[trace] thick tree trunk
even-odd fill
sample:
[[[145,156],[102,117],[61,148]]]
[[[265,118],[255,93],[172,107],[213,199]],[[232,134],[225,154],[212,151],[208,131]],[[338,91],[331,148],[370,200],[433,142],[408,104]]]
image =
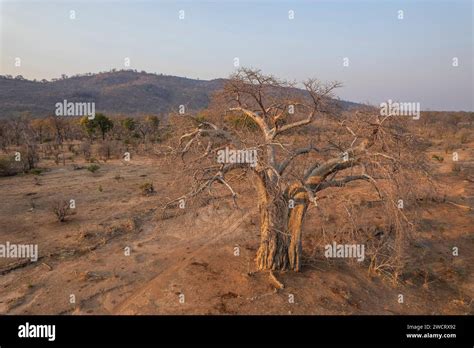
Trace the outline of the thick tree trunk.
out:
[[[296,202],[294,207],[290,206],[288,198],[283,194],[274,194],[279,191],[268,185],[268,181],[260,180],[258,185],[260,220],[260,228],[261,240],[259,249],[257,253],[257,268],[260,270],[290,270],[299,271],[301,267],[301,255],[302,251],[301,238],[301,230],[303,218],[306,210],[306,202]]]
[[[288,248],[290,244],[290,237],[286,228],[286,222],[287,218],[285,201],[280,197],[268,202],[261,202],[259,209],[260,211],[260,227],[261,241],[259,249],[257,253],[257,266],[259,270],[284,270],[289,268]]]
[[[288,250],[288,254],[290,266],[290,269],[297,271],[299,271],[301,267],[302,245],[302,226],[304,215],[306,211],[306,203],[302,203],[295,206],[290,212],[288,222],[288,230],[291,236],[290,243]]]

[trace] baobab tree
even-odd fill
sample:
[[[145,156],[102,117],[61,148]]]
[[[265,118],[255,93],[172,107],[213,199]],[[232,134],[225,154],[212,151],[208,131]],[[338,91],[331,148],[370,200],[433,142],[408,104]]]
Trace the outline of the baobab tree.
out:
[[[257,193],[260,223],[260,243],[256,258],[258,270],[300,270],[302,255],[302,225],[309,206],[313,204],[317,205],[321,192],[330,188],[343,188],[353,181],[365,181],[381,198],[387,200],[387,207],[393,207],[396,215],[408,223],[406,216],[396,209],[396,189],[400,187],[399,174],[403,169],[409,154],[406,145],[410,138],[392,117],[381,117],[377,109],[368,108],[350,113],[350,117],[345,118],[334,108],[339,104],[334,98],[334,90],[342,85],[338,82],[322,83],[315,79],[304,81],[302,89],[296,88],[296,84],[281,80],[253,69],[239,69],[228,81],[222,91],[214,97],[215,118],[189,117],[194,127],[180,137],[176,152],[187,163],[191,154],[202,167],[194,173],[195,184],[191,190],[165,206],[169,209],[179,201],[189,199],[207,191],[215,184],[222,184],[230,193],[236,203],[239,195],[225,177],[232,171],[242,170],[249,175]],[[224,149],[257,151],[258,159],[256,163],[229,162],[217,161],[218,153]],[[312,123],[326,119],[338,129],[316,137],[321,131]],[[237,117],[250,122],[233,122]],[[238,127],[250,123],[252,127]],[[300,133],[311,126],[306,134]],[[305,146],[298,145],[306,142]]]

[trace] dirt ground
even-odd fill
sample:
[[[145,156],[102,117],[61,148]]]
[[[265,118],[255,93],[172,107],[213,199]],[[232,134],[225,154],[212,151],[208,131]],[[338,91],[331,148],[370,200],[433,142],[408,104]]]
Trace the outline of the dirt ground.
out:
[[[41,160],[40,167],[47,169],[39,175],[30,174],[0,178],[0,242],[38,244],[39,258],[37,262],[0,258],[0,313],[5,314],[425,314],[473,314],[474,282],[474,239],[473,222],[474,190],[472,174],[452,172],[450,161],[432,162],[432,169],[447,194],[445,202],[425,202],[420,212],[421,222],[417,229],[414,243],[409,251],[411,258],[405,277],[396,284],[380,276],[369,275],[367,267],[351,265],[344,261],[328,261],[321,251],[308,250],[309,242],[305,238],[303,248],[308,256],[300,273],[274,274],[285,287],[278,290],[268,273],[255,272],[255,256],[259,239],[257,211],[251,189],[241,192],[240,209],[236,209],[229,200],[203,200],[193,209],[184,209],[174,216],[162,215],[162,204],[183,193],[183,177],[162,160],[136,156],[130,162],[115,160],[102,163],[97,173],[74,168],[72,163],[60,165]],[[76,210],[63,223],[57,222],[51,210],[52,202],[60,198],[76,200]],[[303,228],[305,237],[316,233],[317,218],[310,213]],[[145,182],[153,182],[156,193],[145,197],[138,188]],[[460,152],[461,158],[473,158],[474,145]],[[440,148],[433,146],[428,155],[444,153]],[[453,246],[459,247],[459,256],[452,256]],[[400,293],[404,298],[403,304],[398,302]],[[76,165],[85,165],[77,160]],[[72,294],[76,303],[71,303]]]

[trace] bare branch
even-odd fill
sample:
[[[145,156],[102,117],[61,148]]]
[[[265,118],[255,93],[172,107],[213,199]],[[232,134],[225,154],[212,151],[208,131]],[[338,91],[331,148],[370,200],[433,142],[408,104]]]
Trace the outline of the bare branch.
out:
[[[310,147],[302,148],[298,149],[293,152],[290,157],[287,158],[279,165],[277,170],[280,175],[282,175],[285,170],[294,159],[301,155],[309,153],[312,151],[319,152],[317,148],[312,145],[308,146]]]
[[[228,110],[233,111],[240,111],[250,118],[259,126],[263,133],[266,139],[270,139],[271,132],[270,129],[263,118],[256,114],[256,113],[244,108],[240,107],[234,107],[236,108],[231,108]]]
[[[315,191],[321,191],[327,188],[332,187],[343,187],[348,183],[358,180],[364,180],[369,182],[372,183],[376,190],[380,198],[384,198],[383,197],[380,190],[377,185],[375,179],[370,176],[367,174],[363,174],[361,175],[347,176],[340,180],[334,180],[328,181],[321,183]]]

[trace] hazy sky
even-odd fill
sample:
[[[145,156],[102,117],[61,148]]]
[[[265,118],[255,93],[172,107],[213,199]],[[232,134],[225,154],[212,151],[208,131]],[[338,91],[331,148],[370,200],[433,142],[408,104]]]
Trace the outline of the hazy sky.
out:
[[[59,76],[124,68],[125,57],[130,58],[130,69],[203,79],[226,77],[235,70],[233,58],[238,57],[241,66],[256,67],[280,77],[299,81],[309,77],[342,81],[345,87],[339,90],[338,95],[345,100],[377,104],[388,99],[410,102],[421,102],[421,109],[444,110],[473,110],[473,56],[473,0],[425,1],[416,0],[398,1],[361,1],[357,0],[337,1],[152,1],[0,1],[0,74],[22,75],[27,78],[48,79]],[[15,57],[21,58],[21,67],[15,67]],[[294,19],[289,19],[289,10],[294,10]],[[349,66],[343,67],[345,57],[349,58]],[[453,57],[458,59],[458,67],[453,67]],[[184,10],[184,19],[179,18],[179,10]],[[71,10],[75,11],[75,19],[70,18]],[[399,10],[403,10],[403,19],[399,19]]]

